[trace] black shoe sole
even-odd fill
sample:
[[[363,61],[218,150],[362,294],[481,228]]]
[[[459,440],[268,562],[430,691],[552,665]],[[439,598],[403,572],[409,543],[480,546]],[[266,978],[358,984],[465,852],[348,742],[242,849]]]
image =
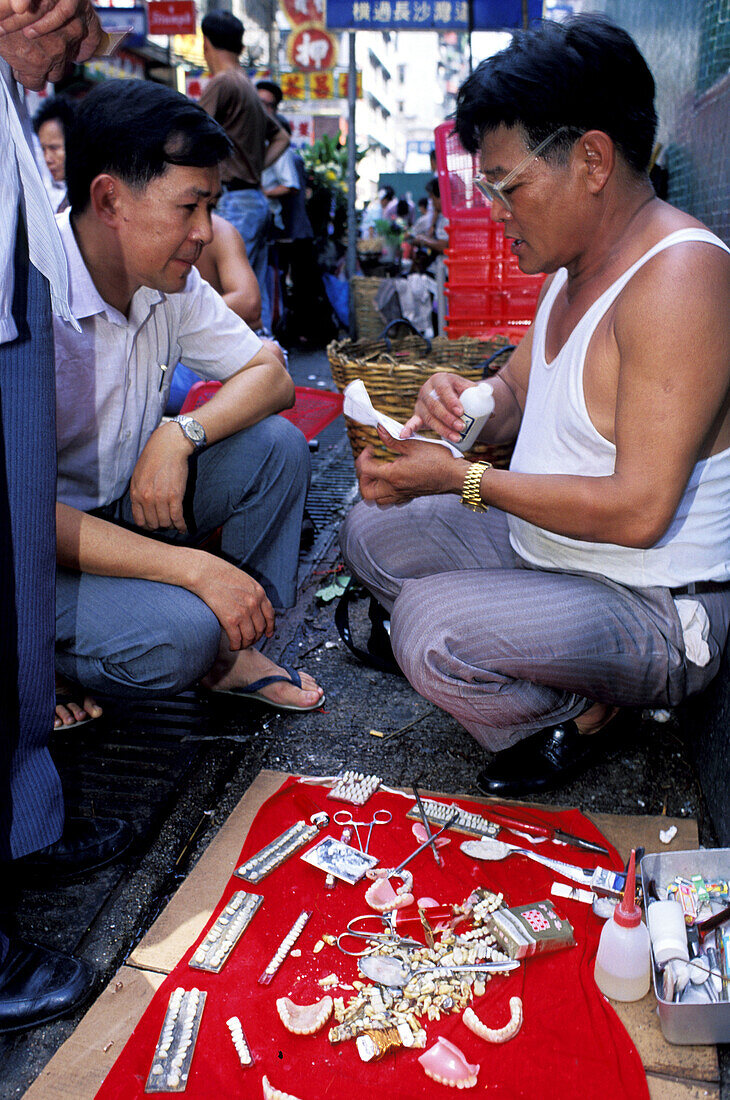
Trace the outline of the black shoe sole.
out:
[[[60,1010],[31,1023],[22,1024],[12,1027],[6,1027],[0,1026],[0,1036],[9,1035],[21,1032],[29,1031],[73,1014],[79,1009],[87,1006],[93,995],[99,979],[95,977],[93,984],[80,1000],[73,1005]]]

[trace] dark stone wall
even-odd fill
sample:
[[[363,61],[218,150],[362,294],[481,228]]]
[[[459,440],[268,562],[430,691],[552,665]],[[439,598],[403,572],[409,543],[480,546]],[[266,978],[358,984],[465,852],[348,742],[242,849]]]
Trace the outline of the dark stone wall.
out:
[[[575,11],[602,11],[631,33],[649,64],[657,84],[658,140],[663,147],[659,160],[669,171],[668,201],[700,219],[726,242],[730,244],[730,0],[576,0],[573,5]]]

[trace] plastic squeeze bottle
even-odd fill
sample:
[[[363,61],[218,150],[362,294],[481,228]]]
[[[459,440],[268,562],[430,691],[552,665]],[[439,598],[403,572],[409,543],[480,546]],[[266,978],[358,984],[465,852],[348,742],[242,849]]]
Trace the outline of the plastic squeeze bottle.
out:
[[[492,385],[485,381],[467,389],[460,395],[460,401],[464,411],[462,417],[464,425],[460,440],[453,445],[460,451],[465,452],[471,448],[479,436],[486,421],[494,410],[495,405]]]
[[[641,920],[641,911],[635,900],[635,851],[632,849],[623,898],[603,928],[596,957],[594,976],[599,989],[609,998],[625,1002],[641,999],[649,991],[651,958],[649,931]]]

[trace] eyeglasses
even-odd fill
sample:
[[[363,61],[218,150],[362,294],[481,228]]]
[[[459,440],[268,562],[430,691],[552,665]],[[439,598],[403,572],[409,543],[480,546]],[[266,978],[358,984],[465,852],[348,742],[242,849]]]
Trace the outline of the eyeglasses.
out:
[[[490,183],[480,174],[473,178],[474,185],[485,198],[491,202],[498,201],[502,203],[510,213],[514,212],[511,203],[505,191],[524,170],[535,159],[562,133],[568,129],[564,125],[547,137],[498,183]]]

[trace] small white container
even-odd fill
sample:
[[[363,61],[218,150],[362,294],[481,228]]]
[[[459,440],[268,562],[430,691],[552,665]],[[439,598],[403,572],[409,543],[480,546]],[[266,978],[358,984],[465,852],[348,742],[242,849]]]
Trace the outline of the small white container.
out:
[[[596,957],[594,973],[596,983],[605,996],[618,1001],[628,1002],[642,999],[649,991],[651,976],[651,948],[649,932],[641,920],[641,911],[635,900],[635,854],[632,850],[628,869],[624,896],[603,928]]]
[[[488,418],[492,415],[495,405],[492,385],[488,382],[482,382],[465,390],[460,396],[460,401],[464,411],[462,416],[464,427],[459,441],[454,444],[457,449],[463,452],[469,451],[478,438]]]
[[[681,906],[676,900],[654,901],[648,906],[647,921],[656,966],[662,967],[671,959],[681,959],[688,962],[689,954],[686,932],[687,928]]]

